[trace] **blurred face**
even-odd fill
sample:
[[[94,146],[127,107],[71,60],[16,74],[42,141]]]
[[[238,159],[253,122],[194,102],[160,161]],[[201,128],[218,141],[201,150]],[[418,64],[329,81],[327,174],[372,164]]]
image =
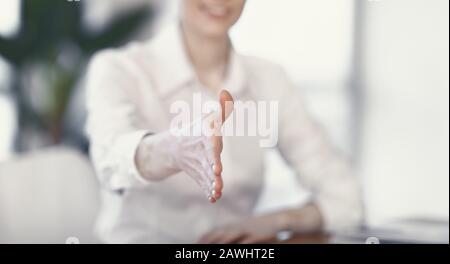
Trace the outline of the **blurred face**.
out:
[[[242,12],[246,0],[183,0],[182,2],[181,17],[183,25],[193,32],[204,35],[208,37],[221,37],[227,34],[232,25],[238,20]]]

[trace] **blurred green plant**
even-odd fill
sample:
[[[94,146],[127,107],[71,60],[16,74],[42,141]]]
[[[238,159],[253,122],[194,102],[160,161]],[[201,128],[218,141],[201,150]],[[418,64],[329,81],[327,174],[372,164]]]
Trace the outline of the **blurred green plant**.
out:
[[[82,20],[83,14],[83,1],[49,0],[22,0],[21,11],[21,24],[17,34],[8,38],[0,37],[0,55],[12,65],[14,70],[13,82],[11,91],[17,106],[18,114],[18,135],[16,139],[16,147],[19,152],[28,148],[23,142],[23,131],[40,130],[49,135],[51,142],[55,144],[60,142],[62,138],[62,124],[64,114],[74,87],[81,74],[88,58],[97,50],[122,44],[147,21],[152,17],[152,9],[147,5],[137,8],[118,16],[101,30],[94,31],[89,29]],[[45,105],[36,108],[33,87],[35,80],[29,76],[30,69],[37,65],[40,69],[38,79],[43,80],[45,88]]]

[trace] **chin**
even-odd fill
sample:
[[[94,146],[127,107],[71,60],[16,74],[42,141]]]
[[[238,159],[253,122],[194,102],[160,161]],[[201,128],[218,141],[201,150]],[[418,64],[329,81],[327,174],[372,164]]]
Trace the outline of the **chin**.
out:
[[[222,37],[227,36],[228,32],[230,27],[228,26],[218,25],[211,24],[207,25],[203,25],[202,31],[205,36],[213,38],[218,38]]]

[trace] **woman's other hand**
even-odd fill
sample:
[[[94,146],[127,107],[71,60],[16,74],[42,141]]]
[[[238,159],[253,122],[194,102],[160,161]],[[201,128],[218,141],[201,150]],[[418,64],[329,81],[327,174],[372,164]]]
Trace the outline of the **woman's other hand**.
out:
[[[318,207],[314,204],[309,204],[301,208],[285,210],[264,215],[259,216],[255,216],[239,222],[221,227],[218,227],[205,234],[199,239],[199,243],[205,244],[216,243],[220,244],[239,243],[243,244],[262,243],[271,243],[276,242],[279,232],[284,231],[300,234],[308,234],[320,232],[322,229],[322,217]]]

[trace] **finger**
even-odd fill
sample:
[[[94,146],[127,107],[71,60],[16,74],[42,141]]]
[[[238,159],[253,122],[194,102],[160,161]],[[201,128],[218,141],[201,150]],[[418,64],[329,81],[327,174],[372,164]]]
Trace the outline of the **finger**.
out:
[[[219,198],[221,196],[223,189],[224,186],[222,176],[216,176],[214,182],[214,189],[216,193],[216,194],[220,194]]]
[[[221,110],[220,108],[216,110],[203,116],[201,125],[202,127],[202,132],[204,136],[210,137],[214,135],[220,135],[221,133]]]
[[[222,136],[211,136],[213,137],[208,137],[204,142],[203,144],[208,161],[213,168],[213,170],[216,176],[217,176],[221,175],[222,171],[221,153],[223,148]]]
[[[218,179],[218,178],[215,174],[212,167],[214,163],[210,161],[211,160],[207,158],[207,154],[205,149],[205,156],[202,160],[204,161],[202,162],[204,170],[211,182],[210,188],[211,194],[211,196],[215,198],[215,200],[219,200],[222,195],[222,191],[223,185],[221,178]]]
[[[214,181],[215,185],[214,187],[215,195],[214,195],[217,200],[221,197],[223,188],[223,182],[221,174],[222,174],[223,168],[221,158],[221,154],[223,147],[222,137],[220,136],[214,136],[210,139],[211,149],[207,150],[206,152],[209,162],[212,162],[213,166],[212,170],[213,170],[215,177]]]
[[[205,170],[204,169],[201,173],[204,175],[203,178],[207,178],[207,188],[208,192],[207,197],[209,201],[209,202],[214,203],[221,197],[221,191],[217,191],[215,185],[216,187],[216,183],[215,180],[211,178],[212,177],[207,175],[212,175],[213,178],[214,176],[211,168],[209,168],[209,172],[208,172]]]
[[[221,154],[223,147],[222,137],[220,136],[213,136],[211,140],[213,141],[213,147],[212,151],[214,164],[213,170],[216,176],[220,176],[222,172],[223,167],[222,166],[221,158]]]
[[[215,189],[215,184],[214,180],[210,180],[212,179],[207,175],[208,173],[204,170],[203,169],[200,173],[204,176],[201,177],[206,180],[205,184],[207,189],[207,196],[208,200],[212,203],[215,203],[220,197],[219,195],[217,198],[217,192]]]
[[[215,191],[215,196],[216,200],[219,200],[222,196],[222,192],[218,191]]]
[[[233,111],[234,107],[234,100],[230,93],[226,90],[223,90],[220,92],[219,99],[221,107],[221,120],[220,120],[222,124],[224,123],[226,119],[230,116]]]

